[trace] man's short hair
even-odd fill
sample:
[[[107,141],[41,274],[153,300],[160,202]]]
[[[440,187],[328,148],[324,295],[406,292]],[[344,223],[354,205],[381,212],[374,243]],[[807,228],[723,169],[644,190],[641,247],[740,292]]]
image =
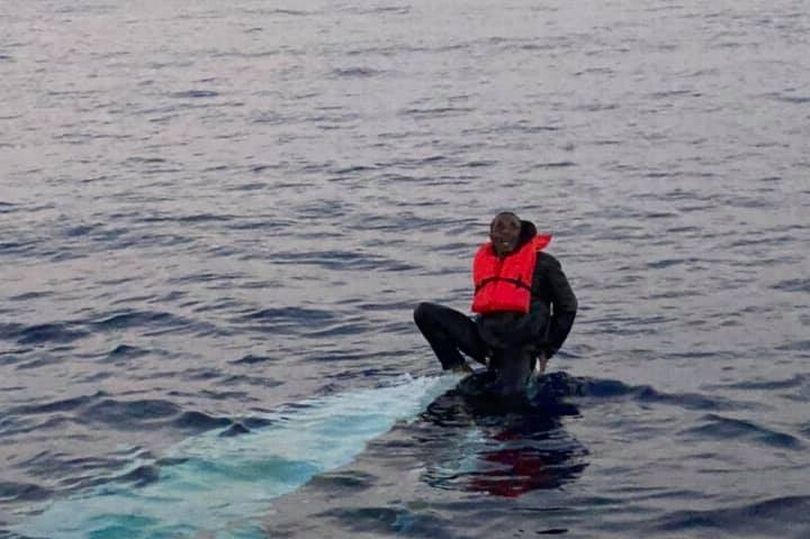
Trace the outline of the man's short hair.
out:
[[[514,217],[520,224],[521,220],[517,214],[511,211],[502,211],[495,215],[490,223],[490,229],[491,231],[493,227],[495,222],[499,217],[508,215]]]

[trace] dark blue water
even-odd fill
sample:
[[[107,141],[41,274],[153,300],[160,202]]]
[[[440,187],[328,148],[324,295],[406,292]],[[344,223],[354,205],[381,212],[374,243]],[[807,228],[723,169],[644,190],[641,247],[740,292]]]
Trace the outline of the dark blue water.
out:
[[[538,537],[810,537],[810,371],[810,220],[810,14],[800,0],[773,4],[744,0],[727,5],[649,0],[584,4],[559,1],[370,2],[21,2],[7,0],[0,13],[0,537]],[[579,296],[581,308],[573,333],[536,389],[536,406],[515,410],[482,404],[440,371],[411,321],[411,308],[422,299],[468,308],[470,259],[493,213],[512,208],[555,236],[552,246]]]

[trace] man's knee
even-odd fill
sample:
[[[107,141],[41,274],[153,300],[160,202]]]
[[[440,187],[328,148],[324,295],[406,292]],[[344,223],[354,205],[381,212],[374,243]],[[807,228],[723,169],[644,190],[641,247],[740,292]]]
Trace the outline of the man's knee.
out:
[[[429,321],[433,319],[433,313],[435,312],[435,308],[433,304],[426,302],[420,302],[414,310],[413,314],[414,320],[417,325],[421,327]]]

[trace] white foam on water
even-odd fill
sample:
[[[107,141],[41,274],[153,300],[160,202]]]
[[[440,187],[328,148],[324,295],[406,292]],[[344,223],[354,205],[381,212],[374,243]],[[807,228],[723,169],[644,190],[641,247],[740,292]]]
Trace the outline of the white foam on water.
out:
[[[317,474],[346,464],[363,451],[368,441],[387,432],[398,421],[413,419],[433,400],[458,382],[458,376],[447,375],[440,377],[404,378],[396,384],[300,402],[290,409],[262,416],[272,423],[266,427],[237,437],[221,437],[221,430],[211,431],[184,441],[173,448],[167,456],[184,460],[177,464],[160,467],[158,480],[141,487],[111,485],[68,499],[55,501],[41,513],[16,526],[14,531],[28,536],[67,539],[149,538],[206,537],[247,539],[263,536],[256,519],[266,512],[272,499],[294,491]]]

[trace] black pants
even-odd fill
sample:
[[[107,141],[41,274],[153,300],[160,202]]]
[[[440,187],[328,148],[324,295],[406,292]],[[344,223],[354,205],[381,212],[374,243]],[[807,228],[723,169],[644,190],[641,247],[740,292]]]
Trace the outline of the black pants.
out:
[[[536,347],[532,344],[517,345],[504,348],[492,348],[482,338],[474,321],[464,314],[447,307],[430,303],[420,303],[414,311],[414,320],[419,329],[429,343],[444,369],[451,369],[462,365],[466,362],[461,352],[478,362],[486,365],[497,373],[497,384],[501,392],[509,394],[522,392],[533,371],[536,358]]]

